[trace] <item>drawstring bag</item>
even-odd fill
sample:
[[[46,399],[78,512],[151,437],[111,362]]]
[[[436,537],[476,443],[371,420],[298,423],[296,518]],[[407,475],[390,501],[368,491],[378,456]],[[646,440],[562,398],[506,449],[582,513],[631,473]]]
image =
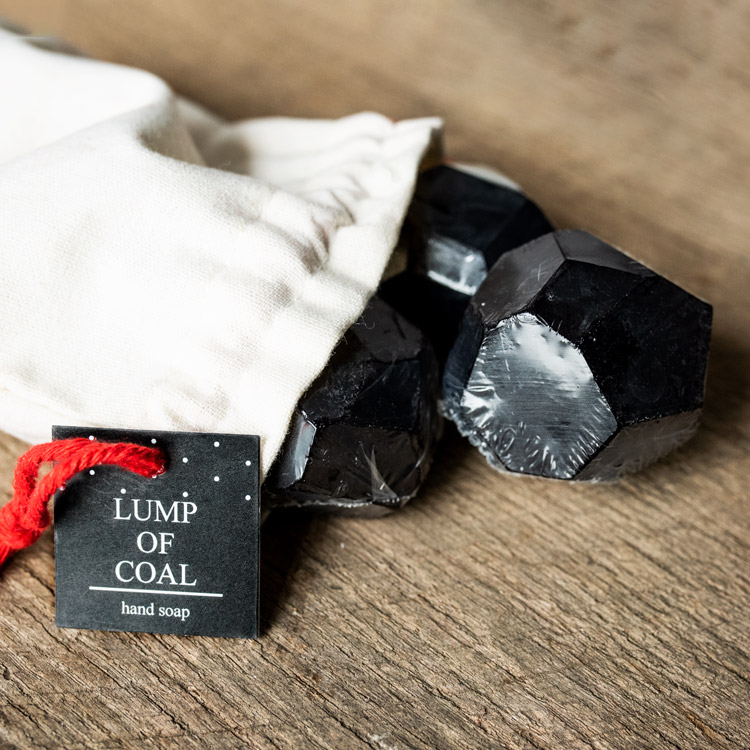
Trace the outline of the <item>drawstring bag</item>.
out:
[[[278,451],[295,403],[325,364],[336,342],[361,312],[377,285],[396,241],[422,156],[439,140],[440,122],[434,118],[395,122],[370,112],[332,121],[271,118],[229,123],[175,95],[161,79],[144,71],[87,59],[58,49],[52,44],[0,30],[0,245],[3,286],[0,303],[0,428],[32,442],[48,441],[51,423],[260,434],[263,469],[267,469]]]

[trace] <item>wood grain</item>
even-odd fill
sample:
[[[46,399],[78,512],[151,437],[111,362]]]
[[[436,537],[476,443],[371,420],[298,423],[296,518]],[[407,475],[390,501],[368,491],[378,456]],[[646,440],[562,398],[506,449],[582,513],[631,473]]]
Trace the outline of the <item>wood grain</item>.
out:
[[[451,157],[496,165],[522,183],[562,226],[585,226],[716,305],[704,427],[688,446],[644,472],[614,486],[579,486],[498,476],[450,430],[422,495],[398,515],[375,521],[273,515],[263,534],[263,638],[256,642],[57,630],[54,623],[53,549],[50,535],[9,563],[0,580],[0,739],[7,748],[321,747],[420,748],[742,748],[750,746],[749,499],[750,351],[748,314],[750,211],[750,7],[742,0],[635,0],[625,3],[489,0],[225,1],[0,0],[0,12],[40,32],[57,34],[97,57],[148,68],[166,78],[176,89],[232,118],[267,114],[334,116],[371,108],[395,117],[442,114]],[[7,500],[13,464],[25,445],[5,436],[0,441],[0,483]]]

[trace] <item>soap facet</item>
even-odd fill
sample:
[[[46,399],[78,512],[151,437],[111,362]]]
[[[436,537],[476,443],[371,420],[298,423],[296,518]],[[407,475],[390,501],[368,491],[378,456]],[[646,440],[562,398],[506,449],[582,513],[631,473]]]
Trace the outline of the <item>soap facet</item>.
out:
[[[458,331],[462,315],[470,297],[482,282],[493,264],[506,252],[552,230],[552,226],[536,204],[523,194],[517,186],[499,174],[486,170],[479,175],[456,167],[441,165],[421,173],[402,230],[400,244],[408,253],[407,270],[382,284],[380,295],[429,336],[441,362],[445,359]]]
[[[329,363],[298,403],[286,441],[264,484],[265,497],[277,506],[294,506],[362,515],[379,515],[402,506],[415,495],[427,474],[441,429],[441,420],[437,406],[439,383],[437,363],[430,343],[420,331],[379,298],[374,297],[361,317],[347,332],[335,350]]]
[[[687,440],[696,431],[703,397],[712,318],[712,307],[599,239],[583,231],[557,231],[505,254],[493,267],[466,309],[458,337],[448,359],[443,378],[444,412],[497,469],[558,479],[611,480],[651,463]]]

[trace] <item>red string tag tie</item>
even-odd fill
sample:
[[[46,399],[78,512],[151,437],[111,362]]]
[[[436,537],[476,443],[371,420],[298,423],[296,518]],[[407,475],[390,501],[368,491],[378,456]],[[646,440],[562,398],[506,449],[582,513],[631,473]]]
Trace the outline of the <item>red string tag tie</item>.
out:
[[[19,458],[15,469],[13,485],[14,493],[12,500],[0,509],[0,566],[4,563],[11,554],[34,543],[49,525],[51,521],[47,503],[57,490],[64,488],[65,483],[78,473],[99,465],[114,465],[142,476],[155,478],[166,471],[166,457],[160,448],[128,443],[109,443],[83,438],[74,438],[37,445],[31,448]],[[38,474],[41,463],[55,462],[54,468],[39,481]]]

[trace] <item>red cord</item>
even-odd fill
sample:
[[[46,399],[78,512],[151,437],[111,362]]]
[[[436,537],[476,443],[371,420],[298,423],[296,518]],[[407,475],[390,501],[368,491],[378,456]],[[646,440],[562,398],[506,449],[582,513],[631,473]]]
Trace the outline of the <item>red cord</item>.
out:
[[[162,474],[166,469],[166,459],[161,449],[126,443],[107,443],[81,438],[73,438],[34,446],[19,458],[15,471],[13,484],[15,497],[0,510],[0,566],[4,563],[11,554],[30,545],[37,540],[50,523],[51,519],[47,504],[52,495],[78,472],[101,464],[115,465],[140,475],[148,477]],[[51,461],[57,462],[52,470],[38,482],[38,473],[40,464]]]

